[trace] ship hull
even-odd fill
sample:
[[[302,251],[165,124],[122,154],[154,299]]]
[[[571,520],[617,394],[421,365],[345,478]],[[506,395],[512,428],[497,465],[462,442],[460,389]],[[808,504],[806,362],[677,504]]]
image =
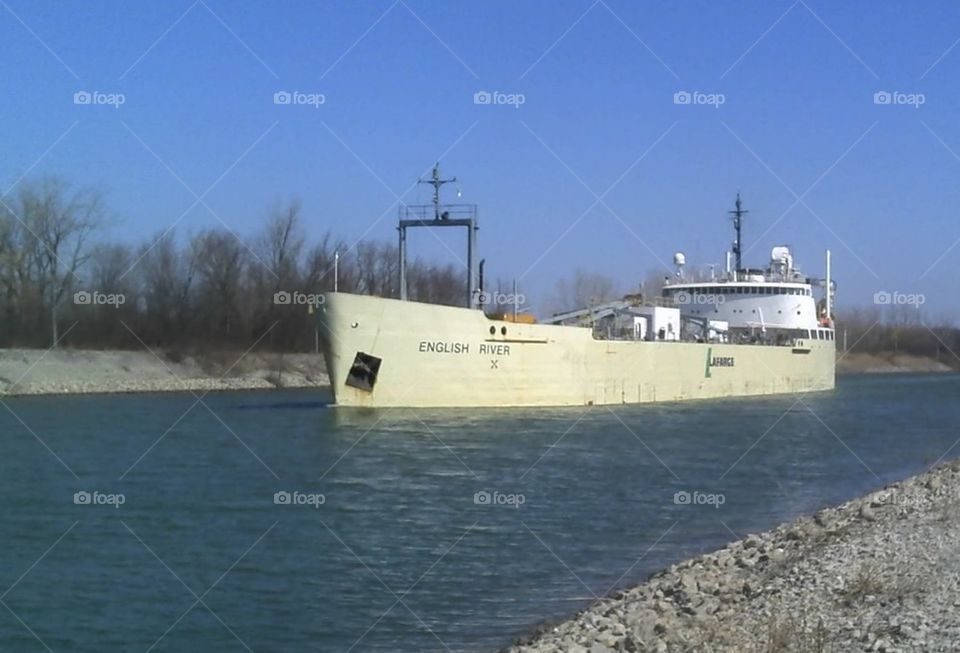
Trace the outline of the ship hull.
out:
[[[318,315],[324,351],[336,405],[362,407],[483,407],[603,405],[825,391],[835,387],[835,341],[802,339],[791,346],[645,341],[597,340],[587,328],[506,322],[487,318],[482,311],[342,293],[326,293]]]

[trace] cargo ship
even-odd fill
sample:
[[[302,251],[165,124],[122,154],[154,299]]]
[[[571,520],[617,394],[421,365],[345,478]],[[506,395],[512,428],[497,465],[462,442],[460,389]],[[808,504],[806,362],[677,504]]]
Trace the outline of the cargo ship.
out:
[[[336,407],[486,407],[607,405],[825,391],[834,389],[836,350],[833,314],[835,284],[831,277],[830,251],[826,252],[825,278],[814,278],[801,273],[788,246],[774,247],[764,268],[745,268],[743,262],[742,226],[745,213],[738,193],[731,215],[736,236],[722,272],[688,274],[684,253],[674,254],[674,268],[656,293],[642,292],[541,319],[511,311],[493,313],[485,306],[482,274],[475,274],[476,210],[473,205],[442,205],[439,190],[444,183],[436,166],[429,182],[434,186],[433,205],[401,208],[399,224],[399,299],[334,292],[324,293],[318,316],[322,345]],[[415,227],[458,227],[468,229],[467,282],[463,307],[423,303],[406,299],[406,230]]]

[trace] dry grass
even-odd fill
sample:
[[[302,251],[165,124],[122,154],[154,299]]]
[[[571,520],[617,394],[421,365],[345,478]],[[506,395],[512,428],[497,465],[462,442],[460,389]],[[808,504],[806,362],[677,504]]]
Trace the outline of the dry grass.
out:
[[[857,573],[841,594],[843,604],[849,607],[862,602],[869,596],[878,596],[884,591],[884,587],[879,568],[875,563],[864,563],[859,569]]]
[[[827,649],[827,635],[822,619],[819,619],[815,627],[810,627],[805,614],[801,619],[772,617],[768,623],[767,638],[763,651],[767,653],[825,653]]]
[[[876,563],[864,563],[850,584],[841,595],[842,604],[850,608],[864,601],[870,596],[883,598],[887,600],[900,601],[909,596],[921,592],[923,588],[923,582],[918,577],[909,577],[897,574],[894,578],[884,578],[881,573],[880,568]]]

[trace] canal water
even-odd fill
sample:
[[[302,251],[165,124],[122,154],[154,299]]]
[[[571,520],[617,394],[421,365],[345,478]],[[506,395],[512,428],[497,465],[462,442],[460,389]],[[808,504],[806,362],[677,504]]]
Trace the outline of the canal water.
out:
[[[327,396],[307,392],[215,393],[198,402],[192,394],[5,399],[0,409],[0,651],[493,651],[548,620],[572,615],[596,597],[637,582],[673,562],[908,476],[960,453],[960,376],[952,375],[842,376],[835,393],[622,407],[518,410],[397,410],[362,412],[330,409]]]

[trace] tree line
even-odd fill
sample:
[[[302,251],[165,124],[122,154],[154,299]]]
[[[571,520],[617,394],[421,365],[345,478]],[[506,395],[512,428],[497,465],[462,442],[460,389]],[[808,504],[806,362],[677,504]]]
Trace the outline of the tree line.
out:
[[[930,320],[919,307],[903,305],[851,309],[841,313],[837,319],[838,348],[847,348],[853,352],[887,355],[892,354],[907,354],[931,358],[956,369],[960,369],[960,329],[956,328],[946,316]]]
[[[295,200],[266,211],[261,229],[241,237],[226,226],[206,229],[182,239],[173,229],[158,232],[137,245],[99,239],[112,219],[101,192],[90,188],[74,188],[62,179],[50,177],[20,184],[15,192],[0,199],[0,347],[46,348],[52,346],[107,348],[158,348],[215,346],[219,348],[247,348],[255,343],[279,351],[310,351],[314,348],[316,294],[334,289],[334,271],[340,291],[391,297],[398,296],[398,262],[395,243],[364,241],[351,244],[327,232],[314,242],[307,240],[301,206]],[[463,303],[467,274],[453,265],[437,265],[414,259],[408,263],[408,294],[411,299],[453,305]]]
[[[312,242],[307,239],[302,207],[294,200],[265,211],[260,229],[241,237],[224,225],[181,237],[172,229],[158,232],[137,244],[105,241],[102,236],[112,217],[101,192],[90,188],[76,188],[56,176],[20,183],[14,192],[0,198],[0,347],[44,348],[54,346],[105,348],[189,348],[244,349],[253,345],[277,351],[311,351],[315,345],[315,318],[311,309],[318,293],[334,289],[335,267],[339,291],[397,298],[399,277],[396,244],[376,241],[345,242],[328,231]],[[931,324],[917,306],[890,306],[848,310],[838,316],[838,346],[865,353],[905,353],[931,357],[960,369],[960,331],[945,318]],[[461,306],[466,286],[466,272],[457,266],[431,264],[418,259],[408,263],[408,295],[413,300]],[[557,312],[620,297],[620,285],[603,275],[576,270],[569,280],[558,280],[554,296],[547,301]],[[659,274],[651,273],[644,288],[656,293]],[[497,281],[495,296],[509,296],[509,284]],[[491,312],[508,307],[486,306]]]

